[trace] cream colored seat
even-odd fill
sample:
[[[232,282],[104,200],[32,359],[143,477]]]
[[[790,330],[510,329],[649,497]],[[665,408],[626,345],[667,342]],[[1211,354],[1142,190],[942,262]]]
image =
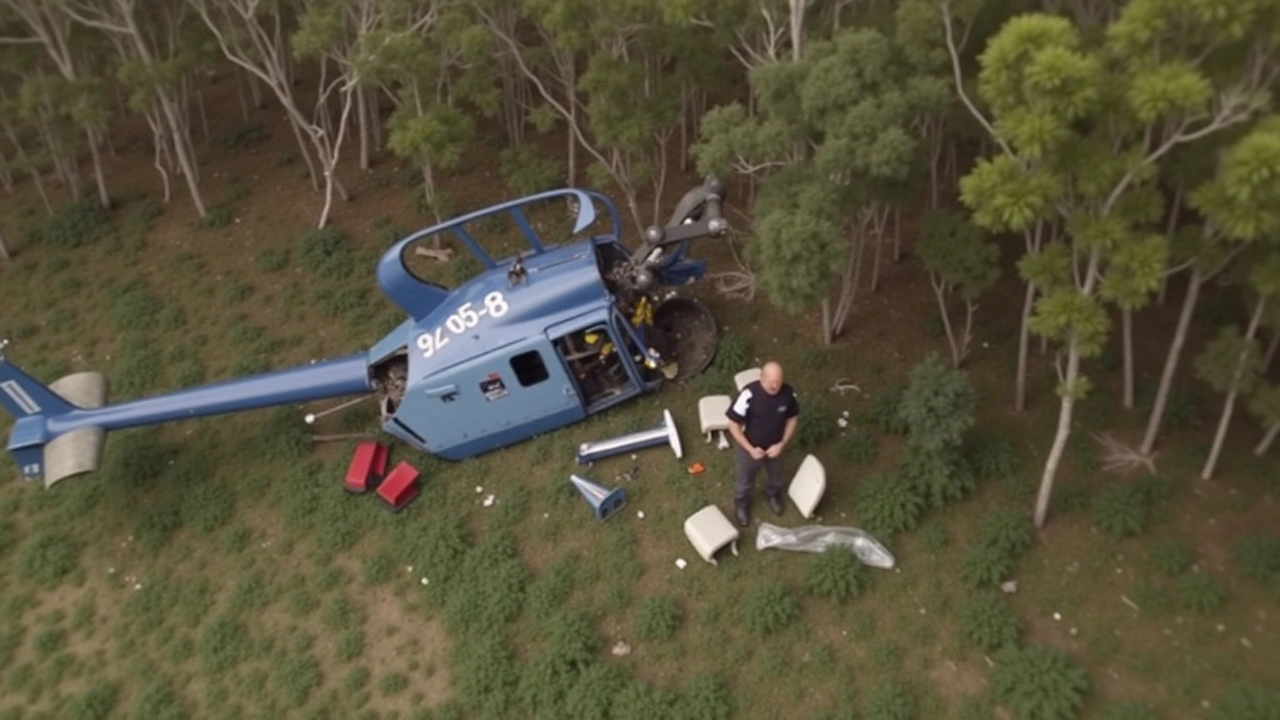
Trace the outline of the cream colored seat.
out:
[[[726,414],[732,402],[732,398],[727,395],[713,395],[703,397],[699,400],[698,411],[701,429],[707,442],[711,442],[713,434],[719,434],[718,448],[722,450],[728,448],[729,444],[726,435],[730,421]]]
[[[686,519],[684,529],[686,536],[702,558],[712,565],[718,565],[714,555],[726,545],[730,545],[734,556],[738,555],[737,543],[739,531],[716,505],[708,505]]]
[[[825,493],[826,483],[824,466],[814,455],[809,454],[803,460],[788,488],[788,494],[802,516],[807,519],[812,517],[814,510]]]
[[[761,375],[761,368],[755,367],[737,373],[734,377],[735,386],[739,392],[749,384],[759,379]]]

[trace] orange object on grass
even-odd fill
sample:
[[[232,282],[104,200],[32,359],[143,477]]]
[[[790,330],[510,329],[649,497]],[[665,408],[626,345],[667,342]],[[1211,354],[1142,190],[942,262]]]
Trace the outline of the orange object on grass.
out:
[[[699,462],[694,462],[688,469],[689,474],[697,474],[701,473],[705,471],[705,467]]]

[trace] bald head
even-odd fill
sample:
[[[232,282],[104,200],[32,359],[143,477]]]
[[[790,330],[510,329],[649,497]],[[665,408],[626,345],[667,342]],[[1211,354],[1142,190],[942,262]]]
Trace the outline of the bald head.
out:
[[[781,390],[783,383],[783,370],[780,364],[775,361],[770,361],[763,365],[761,371],[760,382],[764,390],[771,395],[775,394]]]

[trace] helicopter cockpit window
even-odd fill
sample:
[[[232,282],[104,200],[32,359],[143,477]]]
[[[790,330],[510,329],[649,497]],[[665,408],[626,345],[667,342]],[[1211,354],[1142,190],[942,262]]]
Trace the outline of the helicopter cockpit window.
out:
[[[511,366],[516,375],[517,379],[523,387],[528,387],[549,379],[549,373],[538,351],[532,350],[512,357],[510,361]]]

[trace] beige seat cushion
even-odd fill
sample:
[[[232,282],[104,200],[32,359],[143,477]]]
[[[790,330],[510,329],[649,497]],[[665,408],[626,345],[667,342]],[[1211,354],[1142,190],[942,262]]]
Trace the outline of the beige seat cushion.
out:
[[[740,372],[735,375],[734,380],[737,391],[740,392],[747,385],[759,379],[761,375],[761,368],[755,367]]]
[[[804,518],[811,518],[816,507],[824,494],[826,485],[824,465],[811,453],[805,457],[792,480],[788,489],[788,495]]]
[[[716,505],[708,505],[686,519],[684,529],[686,536],[702,558],[712,565],[717,565],[714,555],[725,546],[732,544],[732,553],[738,555],[737,543],[739,531]]]

